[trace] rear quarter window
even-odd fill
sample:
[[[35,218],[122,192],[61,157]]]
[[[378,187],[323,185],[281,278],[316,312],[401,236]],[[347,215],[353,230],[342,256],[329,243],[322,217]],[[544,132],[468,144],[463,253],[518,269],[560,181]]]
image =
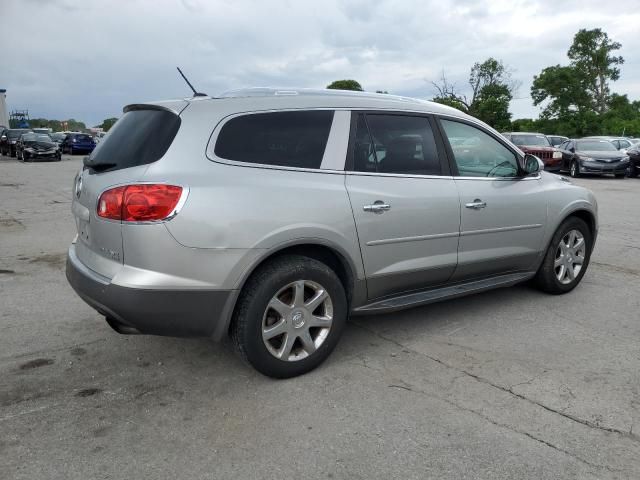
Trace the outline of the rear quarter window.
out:
[[[110,164],[109,171],[153,163],[161,158],[167,151],[174,139],[179,129],[181,121],[179,116],[170,111],[154,109],[130,110],[118,120],[89,156],[90,165]]]
[[[233,118],[223,125],[219,133],[214,150],[216,156],[223,159],[253,164],[315,169],[320,168],[332,123],[334,111],[295,111],[249,114]]]

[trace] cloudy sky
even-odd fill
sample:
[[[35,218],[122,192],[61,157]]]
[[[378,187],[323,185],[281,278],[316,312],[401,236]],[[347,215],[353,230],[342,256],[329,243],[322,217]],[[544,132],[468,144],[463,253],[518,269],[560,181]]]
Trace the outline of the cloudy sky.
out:
[[[189,91],[174,68],[180,65],[198,89],[212,95],[228,90],[248,86],[278,86],[323,87],[335,79],[356,78],[366,90],[382,89],[397,94],[430,99],[434,93],[429,81],[438,79],[443,71],[463,91],[472,64],[493,55],[514,69],[513,77],[523,83],[511,107],[514,118],[537,116],[538,109],[532,106],[529,94],[532,77],[547,66],[567,62],[566,52],[577,29],[600,27],[623,46],[621,53],[625,59],[620,80],[611,89],[640,100],[640,12],[638,0],[481,0],[108,0],[0,0],[0,88],[6,88],[9,109],[28,109],[32,117],[75,118],[93,126],[109,116],[118,116],[127,103],[185,96]]]

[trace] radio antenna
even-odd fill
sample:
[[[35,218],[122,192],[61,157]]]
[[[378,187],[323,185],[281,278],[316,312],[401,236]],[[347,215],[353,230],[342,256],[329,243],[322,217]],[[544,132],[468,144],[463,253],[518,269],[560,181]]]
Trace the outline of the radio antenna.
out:
[[[193,96],[196,97],[208,96],[207,94],[199,92],[197,92],[193,86],[187,78],[179,67],[176,67],[178,71],[182,77],[191,89],[193,92]]]

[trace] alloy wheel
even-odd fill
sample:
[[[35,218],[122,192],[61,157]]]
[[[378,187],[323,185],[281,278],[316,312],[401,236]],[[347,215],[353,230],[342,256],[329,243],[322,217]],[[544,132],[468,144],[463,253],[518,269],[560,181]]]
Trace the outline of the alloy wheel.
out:
[[[280,360],[287,361],[297,361],[309,357],[325,342],[331,329],[333,320],[333,303],[326,289],[318,283],[308,280],[298,280],[287,285],[278,291],[269,302],[263,316],[262,325],[262,339],[269,353]]]
[[[556,277],[561,284],[567,285],[574,281],[579,275],[585,261],[586,247],[586,243],[583,235],[579,230],[573,229],[564,235],[560,241],[556,251],[554,266]]]

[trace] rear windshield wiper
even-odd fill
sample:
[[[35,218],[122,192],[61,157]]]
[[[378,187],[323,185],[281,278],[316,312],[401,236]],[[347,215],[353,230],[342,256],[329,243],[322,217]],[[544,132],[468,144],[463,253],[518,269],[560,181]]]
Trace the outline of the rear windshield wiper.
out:
[[[117,163],[107,162],[99,162],[93,163],[88,157],[84,157],[83,162],[84,166],[98,172],[106,170],[117,166]]]

